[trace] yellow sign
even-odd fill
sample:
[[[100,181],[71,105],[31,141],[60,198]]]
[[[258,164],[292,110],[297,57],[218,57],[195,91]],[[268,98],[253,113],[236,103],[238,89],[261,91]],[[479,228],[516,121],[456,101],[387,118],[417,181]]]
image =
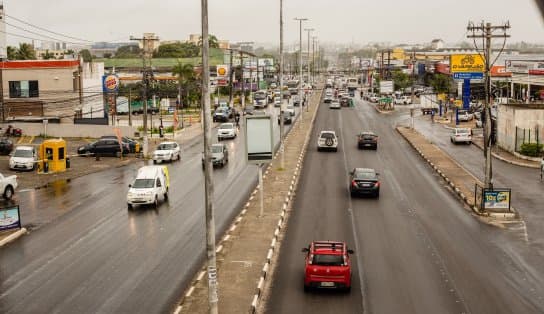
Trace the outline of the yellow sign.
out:
[[[226,77],[228,74],[228,66],[226,65],[217,65],[217,76],[220,77]]]
[[[485,61],[481,55],[477,54],[466,54],[462,55],[450,55],[450,69],[451,73],[480,73],[484,72],[485,68]]]

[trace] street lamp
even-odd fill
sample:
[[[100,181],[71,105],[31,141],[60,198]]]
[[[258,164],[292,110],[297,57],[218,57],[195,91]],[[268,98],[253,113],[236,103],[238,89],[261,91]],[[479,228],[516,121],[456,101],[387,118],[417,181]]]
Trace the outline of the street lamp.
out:
[[[306,28],[305,31],[307,31],[307,82],[309,85],[310,81],[310,33],[316,29],[313,28]]]
[[[302,101],[302,80],[303,82],[302,73],[302,22],[304,21],[308,21],[308,19],[306,18],[294,18],[294,20],[299,21],[299,86],[298,84],[299,92],[299,100],[301,108],[301,119],[304,111],[302,107],[303,102]]]

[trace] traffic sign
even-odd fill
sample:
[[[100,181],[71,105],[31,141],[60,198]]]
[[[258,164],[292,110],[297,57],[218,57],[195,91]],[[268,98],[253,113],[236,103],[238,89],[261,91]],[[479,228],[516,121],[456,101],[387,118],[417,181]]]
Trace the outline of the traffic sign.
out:
[[[453,78],[456,79],[462,80],[467,79],[483,79],[483,73],[477,72],[456,72],[458,73],[453,73]]]

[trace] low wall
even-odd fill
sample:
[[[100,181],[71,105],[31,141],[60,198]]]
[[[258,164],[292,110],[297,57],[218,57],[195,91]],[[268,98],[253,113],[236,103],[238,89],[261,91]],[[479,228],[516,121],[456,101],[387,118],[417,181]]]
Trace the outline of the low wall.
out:
[[[47,136],[68,138],[69,137],[81,137],[98,138],[105,135],[114,135],[113,126],[103,125],[70,124],[63,123],[59,124],[52,123],[47,125]],[[44,125],[41,123],[19,123],[9,123],[14,126],[22,129],[23,135],[34,136],[38,136],[44,133]],[[122,135],[132,137],[137,130],[136,128],[128,126],[118,126],[121,130]],[[8,124],[6,123],[1,127],[5,130]]]

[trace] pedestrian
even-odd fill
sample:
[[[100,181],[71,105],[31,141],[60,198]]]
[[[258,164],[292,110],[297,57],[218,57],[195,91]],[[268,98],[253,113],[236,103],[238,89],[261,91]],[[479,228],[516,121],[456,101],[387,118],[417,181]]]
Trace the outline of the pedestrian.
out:
[[[236,111],[235,114],[235,120],[237,128],[239,128],[240,115],[239,111]]]
[[[435,113],[434,109],[431,109],[431,119],[432,123],[434,123],[434,119]]]
[[[542,157],[540,164],[540,178],[541,182],[543,180],[544,172],[544,157]]]

